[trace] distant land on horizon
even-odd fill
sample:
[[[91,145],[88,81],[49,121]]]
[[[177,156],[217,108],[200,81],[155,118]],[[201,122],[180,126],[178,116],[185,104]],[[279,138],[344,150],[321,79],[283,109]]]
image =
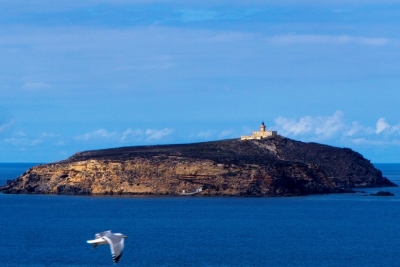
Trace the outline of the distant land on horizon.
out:
[[[124,147],[79,152],[67,159],[57,162],[38,165],[28,170],[16,179],[9,182],[0,189],[4,193],[54,194],[89,195],[173,195],[192,194],[215,196],[297,196],[311,194],[350,192],[355,188],[370,187],[398,186],[382,176],[381,171],[375,168],[371,162],[358,153],[348,148],[341,148],[315,143],[306,143],[276,135],[266,138],[246,140],[234,139],[197,143]]]

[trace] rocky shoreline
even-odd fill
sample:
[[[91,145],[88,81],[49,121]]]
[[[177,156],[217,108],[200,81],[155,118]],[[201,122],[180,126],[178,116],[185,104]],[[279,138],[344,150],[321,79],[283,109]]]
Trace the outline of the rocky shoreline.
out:
[[[348,148],[339,148],[321,144],[301,142],[279,136],[260,140],[242,140],[234,139],[210,142],[187,144],[127,147],[80,152],[65,160],[33,167],[17,178],[0,187],[1,192],[9,194],[55,194],[78,195],[180,195],[184,192],[200,191],[196,195],[221,196],[296,196],[312,194],[351,192],[353,188],[398,186],[382,176],[382,173],[360,154]]]

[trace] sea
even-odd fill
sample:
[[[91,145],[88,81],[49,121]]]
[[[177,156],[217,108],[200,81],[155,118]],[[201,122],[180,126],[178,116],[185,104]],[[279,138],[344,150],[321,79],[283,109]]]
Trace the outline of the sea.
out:
[[[267,198],[244,197],[156,196],[131,196],[127,197],[105,196],[21,195],[0,194],[0,266],[41,266],[77,267],[82,266],[114,266],[109,246],[103,245],[94,248],[85,241],[93,238],[96,233],[107,230],[122,233],[129,237],[125,240],[125,249],[117,266],[202,266],[206,267],[251,266],[302,266],[306,267],[321,266],[400,266],[400,188],[365,188],[356,193]],[[15,178],[36,163],[0,163],[0,184]],[[400,164],[374,164],[385,176],[400,185]],[[368,195],[380,190],[393,192],[395,197],[376,197]]]

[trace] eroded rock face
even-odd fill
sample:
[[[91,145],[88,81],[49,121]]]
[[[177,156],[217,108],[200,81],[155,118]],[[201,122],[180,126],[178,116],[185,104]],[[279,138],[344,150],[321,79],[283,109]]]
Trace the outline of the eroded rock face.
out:
[[[383,174],[359,154],[349,149],[342,149],[314,143],[304,143],[281,137],[269,138],[271,139],[242,141],[237,139],[212,142],[178,145],[129,147],[81,152],[63,161],[33,167],[17,178],[0,188],[3,193],[68,194],[127,194],[179,195],[183,190],[192,191],[202,187],[201,195],[262,196],[287,196],[324,193],[346,192],[355,187],[397,186],[381,175]]]

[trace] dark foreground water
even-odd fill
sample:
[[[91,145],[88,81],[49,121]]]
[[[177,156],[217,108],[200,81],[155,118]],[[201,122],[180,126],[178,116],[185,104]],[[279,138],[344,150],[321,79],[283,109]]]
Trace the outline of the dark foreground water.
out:
[[[95,233],[106,230],[118,231],[127,235],[125,250],[118,266],[308,266],[400,266],[400,188],[383,188],[395,193],[395,197],[370,197],[361,193],[284,198],[186,197],[84,197],[72,196],[0,195],[0,266],[113,266],[109,246],[100,246],[93,250],[86,240],[93,238]],[[0,185],[25,171],[29,164],[0,164]],[[400,164],[375,164],[388,178],[400,184]],[[364,189],[368,194],[382,189]]]

